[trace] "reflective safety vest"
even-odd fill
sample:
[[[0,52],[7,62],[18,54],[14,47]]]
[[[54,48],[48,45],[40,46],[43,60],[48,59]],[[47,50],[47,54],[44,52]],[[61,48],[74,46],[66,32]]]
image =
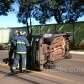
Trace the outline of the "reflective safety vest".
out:
[[[17,44],[24,44],[25,46],[25,42],[19,41],[17,41]]]
[[[16,47],[16,53],[19,54],[26,54],[27,52],[27,48],[26,48],[29,44],[27,38],[26,37],[22,35],[17,35],[19,36],[15,36],[14,41],[14,43]]]
[[[26,52],[21,52],[17,51],[16,53],[19,54],[26,54]]]

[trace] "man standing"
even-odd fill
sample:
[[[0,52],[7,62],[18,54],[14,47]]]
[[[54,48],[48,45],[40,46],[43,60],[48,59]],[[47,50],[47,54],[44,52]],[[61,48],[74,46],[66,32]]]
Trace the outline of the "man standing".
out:
[[[20,60],[21,62],[21,71],[26,70],[26,59],[27,51],[27,47],[29,44],[27,39],[25,35],[24,36],[21,30],[16,30],[16,34],[18,35],[14,36],[12,43],[13,41],[13,43],[16,48],[15,49],[15,53],[13,65],[11,71],[11,72],[16,73],[16,68]]]

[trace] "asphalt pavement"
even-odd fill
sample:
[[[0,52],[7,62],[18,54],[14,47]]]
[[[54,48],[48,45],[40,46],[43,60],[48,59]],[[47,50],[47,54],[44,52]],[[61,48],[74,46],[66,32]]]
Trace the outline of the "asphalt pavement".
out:
[[[61,60],[55,64],[55,68],[53,69],[45,69],[42,71],[29,71],[26,73],[20,73],[15,75],[11,75],[10,72],[8,65],[5,64],[1,61],[3,60],[1,60],[0,69],[0,84],[84,84],[84,54],[78,53],[77,51],[77,54],[75,50],[73,54],[73,52],[69,52],[72,54],[72,59],[65,59]],[[0,58],[3,59],[1,58],[7,57],[7,51],[1,51],[0,54]]]

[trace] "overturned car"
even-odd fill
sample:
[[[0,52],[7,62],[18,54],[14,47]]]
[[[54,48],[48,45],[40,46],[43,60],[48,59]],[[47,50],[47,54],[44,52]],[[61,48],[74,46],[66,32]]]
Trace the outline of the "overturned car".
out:
[[[70,60],[71,56],[69,52],[70,48],[69,50],[70,40],[70,38],[69,40],[70,34],[68,33],[60,33],[58,34],[46,34],[38,36],[33,37],[32,50],[32,55],[33,59],[32,57],[32,63],[34,67],[36,67],[41,70],[44,68],[48,67],[49,65],[49,67],[58,61],[65,58],[69,58]]]

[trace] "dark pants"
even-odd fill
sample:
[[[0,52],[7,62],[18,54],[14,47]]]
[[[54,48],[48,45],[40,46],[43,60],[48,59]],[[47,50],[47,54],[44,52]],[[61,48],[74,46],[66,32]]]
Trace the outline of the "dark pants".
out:
[[[17,54],[14,56],[14,60],[12,68],[14,70],[16,70],[16,67],[19,65],[17,64],[21,65],[20,68],[21,70],[25,70],[26,68],[26,54]]]

